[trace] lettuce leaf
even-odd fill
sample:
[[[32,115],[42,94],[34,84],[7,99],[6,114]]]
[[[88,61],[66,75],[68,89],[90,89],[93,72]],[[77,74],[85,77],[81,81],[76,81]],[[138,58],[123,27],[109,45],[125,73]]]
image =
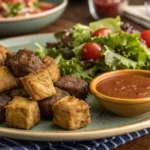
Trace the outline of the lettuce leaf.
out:
[[[139,34],[129,34],[124,32],[120,32],[118,33],[112,34],[106,37],[100,37],[94,38],[91,40],[99,44],[103,47],[106,46],[110,48],[111,48],[111,50],[118,54],[122,56],[130,59],[138,63],[138,66],[143,67],[144,67],[148,56],[149,58],[150,56],[150,55],[146,47],[140,43],[139,37],[140,38]]]
[[[73,57],[74,55],[73,51],[68,48],[69,47],[55,48],[56,47],[52,48],[45,48],[38,43],[35,43],[36,47],[37,45],[36,51],[37,52],[35,52],[38,57],[40,58],[44,58],[46,56],[50,56],[54,58],[56,58],[60,53],[65,59],[69,59]]]
[[[65,75],[72,75],[79,78],[83,79],[89,83],[90,83],[91,80],[95,77],[97,69],[97,66],[95,65],[92,67],[88,69],[84,69],[81,64],[79,60],[76,58],[75,57],[69,60],[65,60],[62,56],[63,55],[59,55],[59,56],[55,58],[55,60],[60,70],[62,76]]]
[[[73,58],[69,60],[65,60],[62,56],[63,55],[60,55],[55,58],[57,59],[55,59],[57,64],[60,69],[61,75],[73,74],[77,76],[79,76],[79,75],[82,71],[83,69],[81,65],[79,60],[75,58]]]
[[[22,10],[24,8],[24,4],[19,2],[13,5],[9,3],[2,2],[1,7],[2,7],[4,11],[4,15],[7,17],[11,17],[17,15],[21,9]]]
[[[73,39],[72,43],[73,47],[79,46],[80,45],[86,42],[90,41],[91,37],[91,33],[92,33],[89,27],[81,24],[77,24],[70,29],[70,33],[72,34]]]
[[[39,58],[43,58],[48,55],[48,53],[47,49],[43,47],[43,46],[36,42],[35,44],[37,48],[36,47],[35,53]]]
[[[81,50],[85,43],[83,44],[82,44],[78,46],[73,49],[74,54],[77,59],[81,60],[82,58]]]
[[[138,63],[117,53],[116,53],[110,48],[106,46],[105,47],[104,46],[105,50],[103,54],[105,56],[104,58],[104,62],[107,67],[107,71],[121,69],[137,69],[138,67]]]
[[[50,48],[45,48],[41,45],[39,43],[35,43],[35,44],[37,47],[35,52],[38,57],[40,58],[44,58],[46,56],[50,56],[54,58],[56,57],[61,53],[62,53],[63,50],[62,49]]]
[[[108,28],[112,30],[114,32],[116,32],[121,31],[121,27],[119,26],[123,23],[120,21],[120,17],[116,17],[118,18],[108,18],[102,19],[98,21],[92,22],[89,24],[89,27],[92,31],[93,32],[97,30],[97,29],[104,28]]]

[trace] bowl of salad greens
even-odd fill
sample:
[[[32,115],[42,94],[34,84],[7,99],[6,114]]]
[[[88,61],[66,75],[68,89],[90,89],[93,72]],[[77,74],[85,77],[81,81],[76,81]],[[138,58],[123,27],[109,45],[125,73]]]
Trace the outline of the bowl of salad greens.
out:
[[[47,42],[45,47],[43,47],[37,43],[36,44],[37,46],[36,53],[40,58],[44,57],[48,55],[54,58],[61,71],[61,75],[65,75],[70,74],[83,79],[89,83],[90,83],[93,78],[99,74],[105,72],[122,69],[141,69],[150,70],[150,51],[144,40],[141,37],[141,33],[135,29],[129,24],[121,21],[120,17],[115,18],[107,18],[94,22],[92,22],[87,26],[80,24],[76,24],[71,28],[61,32],[55,34],[56,39],[56,43]]]
[[[7,36],[19,35],[21,34],[30,33],[37,30],[42,28],[52,23],[58,19],[63,13],[68,3],[68,0],[41,0],[43,1],[35,0],[3,0],[1,1],[0,2],[0,37]]]

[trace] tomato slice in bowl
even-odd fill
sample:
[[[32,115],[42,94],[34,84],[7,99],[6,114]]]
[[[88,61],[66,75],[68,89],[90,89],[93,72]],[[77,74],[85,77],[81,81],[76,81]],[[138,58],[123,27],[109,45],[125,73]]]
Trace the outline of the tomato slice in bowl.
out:
[[[51,9],[55,7],[55,5],[50,3],[44,2],[40,2],[40,8],[42,11],[46,11]]]

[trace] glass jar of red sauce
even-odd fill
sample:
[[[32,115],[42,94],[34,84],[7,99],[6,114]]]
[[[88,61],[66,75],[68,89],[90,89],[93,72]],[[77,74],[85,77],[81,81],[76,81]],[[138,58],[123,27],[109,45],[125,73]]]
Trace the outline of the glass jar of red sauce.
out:
[[[92,14],[95,13],[94,15],[100,17],[98,18],[111,17],[115,17],[119,15],[121,15],[121,11],[122,7],[124,7],[128,2],[128,0],[89,0],[88,3],[89,3],[89,7],[91,14],[93,16]]]
[[[119,7],[121,0],[93,0],[95,8],[96,11],[99,16],[108,17],[117,17],[115,16],[119,15]]]

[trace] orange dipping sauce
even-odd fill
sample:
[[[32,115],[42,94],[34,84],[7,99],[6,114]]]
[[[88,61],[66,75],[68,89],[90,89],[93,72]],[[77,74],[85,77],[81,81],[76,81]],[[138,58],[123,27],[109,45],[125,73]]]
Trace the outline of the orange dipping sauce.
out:
[[[139,98],[143,98],[150,97],[150,76],[142,74],[137,74],[127,73],[129,74],[118,75],[110,77],[107,78],[99,82],[96,87],[99,92],[104,95],[117,98],[132,99]]]

